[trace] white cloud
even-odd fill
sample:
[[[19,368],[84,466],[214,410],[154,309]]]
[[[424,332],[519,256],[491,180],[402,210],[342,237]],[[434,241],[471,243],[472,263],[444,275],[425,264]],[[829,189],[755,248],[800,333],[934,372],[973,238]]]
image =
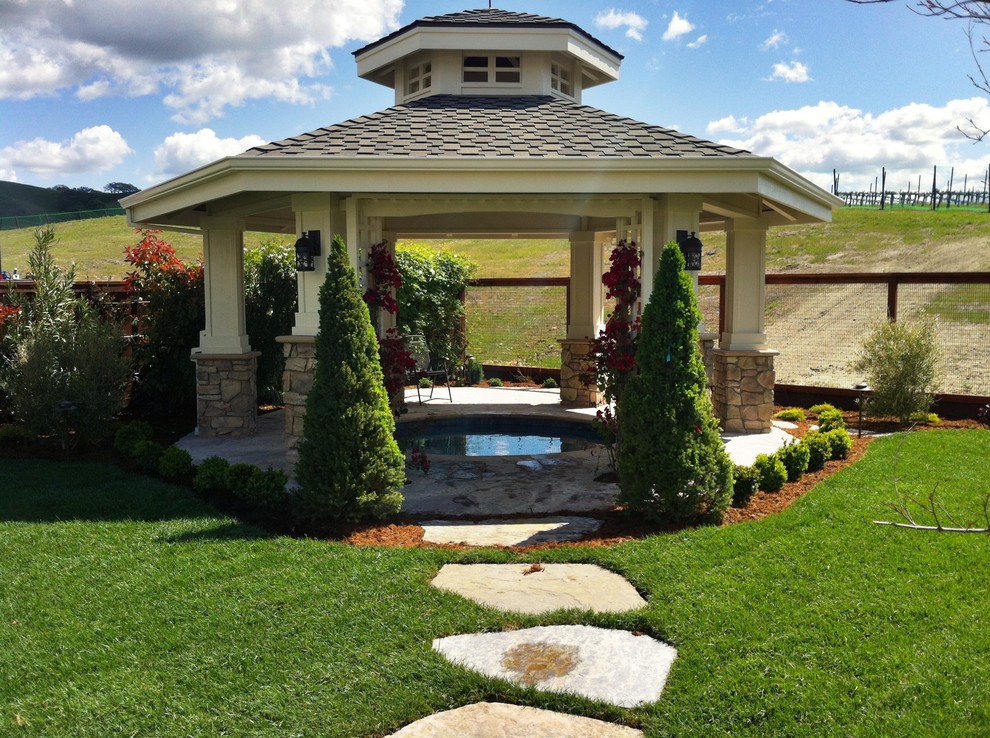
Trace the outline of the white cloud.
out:
[[[700,36],[694,41],[687,44],[688,47],[694,49],[699,48],[706,43],[709,35],[705,34]]]
[[[156,149],[154,154],[156,165],[162,174],[171,175],[189,171],[224,157],[239,154],[252,147],[266,143],[264,139],[256,135],[249,135],[239,139],[231,138],[219,138],[213,129],[204,128],[194,133],[176,133],[169,136]]]
[[[797,61],[790,62],[780,62],[774,65],[772,74],[768,80],[781,80],[790,83],[801,83],[811,81],[808,68],[804,63]]]
[[[106,171],[118,166],[132,151],[122,135],[105,124],[80,130],[68,141],[54,142],[39,138],[28,141],[22,141],[0,149],[0,172],[24,169],[41,176]]]
[[[775,49],[787,42],[787,35],[783,32],[775,29],[768,38],[763,41],[760,45],[760,49],[764,51]]]
[[[84,101],[109,95],[141,95],[166,92],[166,102],[182,122],[200,122],[253,99],[270,98],[293,103],[310,102],[327,96],[327,87],[313,80],[331,68],[329,51],[355,40],[372,41],[397,27],[403,0],[300,0],[286,5],[263,0],[172,0],[162,3],[148,3],[143,0],[102,0],[98,2],[25,2],[16,0],[3,3],[4,26],[0,30],[0,98],[26,99],[70,90]]]
[[[667,28],[662,37],[664,41],[671,41],[689,33],[694,30],[696,26],[683,17],[676,11],[675,11],[669,23]]]
[[[865,188],[884,167],[888,170],[888,186],[894,189],[906,188],[909,181],[916,185],[918,175],[927,176],[930,184],[932,166],[955,167],[958,179],[964,174],[981,182],[987,161],[955,127],[970,119],[990,128],[990,103],[983,97],[950,101],[942,106],[915,103],[876,114],[827,101],[793,110],[776,110],[752,120],[730,116],[708,123],[708,133],[731,132],[735,137],[719,141],[764,156],[771,156],[825,187],[830,186],[832,168],[840,172],[842,190]]]
[[[706,128],[708,135],[714,135],[720,133],[745,133],[748,125],[748,118],[737,119],[734,115],[730,115],[723,118],[709,122]]]
[[[643,34],[648,24],[648,20],[635,12],[621,11],[611,8],[605,13],[600,13],[595,17],[594,22],[597,27],[611,29],[626,27],[625,36],[638,41],[643,41]]]

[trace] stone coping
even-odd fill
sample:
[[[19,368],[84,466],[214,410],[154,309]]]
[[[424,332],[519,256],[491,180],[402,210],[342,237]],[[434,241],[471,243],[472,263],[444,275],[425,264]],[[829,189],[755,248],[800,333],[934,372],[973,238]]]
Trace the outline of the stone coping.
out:
[[[755,356],[772,357],[780,355],[780,351],[773,349],[729,349],[716,347],[713,351],[717,354],[733,356]]]
[[[292,343],[300,343],[315,344],[316,339],[316,335],[286,335],[282,336],[277,336],[275,340],[279,343],[287,344]]]
[[[240,353],[202,353],[194,349],[190,355],[192,360],[243,360],[262,356],[262,351],[251,351]]]

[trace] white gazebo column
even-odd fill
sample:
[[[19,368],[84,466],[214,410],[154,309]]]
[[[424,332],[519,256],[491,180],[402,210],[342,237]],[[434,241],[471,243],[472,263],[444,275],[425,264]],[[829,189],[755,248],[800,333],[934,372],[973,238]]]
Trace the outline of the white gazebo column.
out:
[[[700,217],[703,206],[702,196],[682,194],[668,194],[644,201],[643,218],[643,234],[640,245],[643,253],[642,264],[642,299],[644,306],[652,292],[662,253],[667,242],[676,241],[677,231],[693,232],[700,235]],[[718,334],[704,331],[704,326],[700,326],[700,346],[706,369],[709,385],[713,382],[713,353]],[[691,272],[695,288],[695,294],[698,295],[698,272]]]
[[[297,273],[298,307],[291,335],[276,338],[282,345],[286,361],[283,376],[283,395],[286,441],[290,447],[295,447],[302,438],[307,397],[312,385],[315,367],[315,337],[319,330],[319,291],[326,277],[326,266],[334,235],[345,233],[344,217],[336,195],[308,193],[292,195],[292,207],[296,217],[296,232],[293,242],[304,232],[320,231],[321,255],[315,258],[315,271]]]
[[[727,226],[725,331],[721,335],[719,347],[714,353],[713,404],[726,432],[757,433],[769,432],[773,415],[774,358],[778,353],[767,346],[765,328],[765,284],[766,222],[758,218],[735,218]]]
[[[253,435],[256,429],[257,407],[256,377],[258,352],[251,351],[245,327],[243,259],[243,225],[239,220],[204,217],[201,223],[204,238],[205,329],[200,333],[200,345],[191,353],[196,366],[197,408],[197,433],[203,437]]]
[[[603,259],[601,246],[594,232],[576,232],[570,234],[570,283],[567,334],[561,341],[561,404],[574,407],[596,407],[601,401],[601,392],[589,379],[594,370],[589,357],[594,341],[602,326],[603,299],[602,274]]]

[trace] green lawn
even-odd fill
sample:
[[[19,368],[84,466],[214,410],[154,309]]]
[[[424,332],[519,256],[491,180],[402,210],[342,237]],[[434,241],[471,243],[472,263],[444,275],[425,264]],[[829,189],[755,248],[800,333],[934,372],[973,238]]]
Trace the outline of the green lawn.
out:
[[[763,522],[663,535],[610,548],[560,548],[520,560],[598,562],[627,576],[649,597],[650,608],[630,615],[592,616],[565,613],[533,618],[497,613],[428,587],[442,563],[512,561],[509,552],[355,548],[340,544],[275,537],[219,514],[180,489],[102,465],[2,459],[0,472],[0,736],[86,737],[91,736],[380,736],[426,714],[479,700],[500,700],[578,713],[641,727],[651,736],[981,736],[990,722],[989,536],[922,533],[872,525],[894,497],[892,478],[901,477],[902,492],[927,493],[938,481],[940,497],[964,518],[975,516],[989,487],[982,463],[990,454],[990,431],[934,431],[879,439],[864,460],[827,480],[787,511]],[[575,622],[640,630],[676,644],[680,652],[663,697],[656,706],[631,710],[518,688],[448,665],[429,648],[433,637],[540,624]]]

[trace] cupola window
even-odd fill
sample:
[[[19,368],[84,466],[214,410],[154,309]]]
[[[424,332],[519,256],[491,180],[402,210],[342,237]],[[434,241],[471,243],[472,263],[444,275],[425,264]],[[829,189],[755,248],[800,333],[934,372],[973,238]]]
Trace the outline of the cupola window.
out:
[[[462,79],[464,83],[487,84],[517,84],[521,82],[520,61],[520,56],[464,56]]]
[[[409,68],[407,74],[406,91],[406,95],[413,95],[430,89],[432,85],[432,66],[431,62],[427,61]]]
[[[571,74],[569,69],[560,64],[554,63],[551,66],[551,86],[553,90],[569,97],[573,97],[573,88]]]

